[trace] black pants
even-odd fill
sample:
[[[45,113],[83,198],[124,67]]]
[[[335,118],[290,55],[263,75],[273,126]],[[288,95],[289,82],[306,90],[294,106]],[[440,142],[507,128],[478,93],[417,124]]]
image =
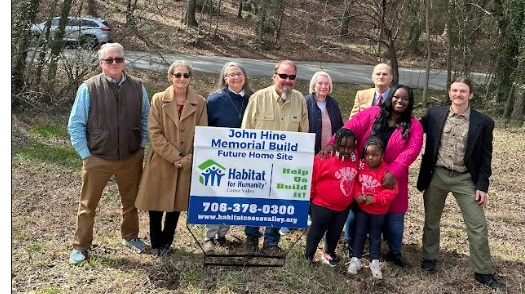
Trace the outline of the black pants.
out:
[[[174,236],[180,213],[179,211],[170,212],[156,211],[149,211],[150,226],[150,230],[151,246],[153,249],[160,248],[169,248],[174,240]],[[162,230],[162,220],[164,213],[165,215],[164,227]]]
[[[311,202],[310,209],[312,222],[308,231],[306,244],[305,255],[308,258],[312,258],[314,255],[321,240],[326,232],[325,241],[324,252],[333,255],[337,246],[338,240],[339,240],[350,209],[348,208],[341,212],[332,210],[325,207],[316,205]]]
[[[362,258],[366,237],[368,234],[369,238],[369,242],[370,260],[378,259],[379,260],[381,256],[381,235],[384,222],[386,218],[386,214],[371,214],[366,212],[359,208],[357,208],[355,218],[355,235],[353,251],[353,257]]]

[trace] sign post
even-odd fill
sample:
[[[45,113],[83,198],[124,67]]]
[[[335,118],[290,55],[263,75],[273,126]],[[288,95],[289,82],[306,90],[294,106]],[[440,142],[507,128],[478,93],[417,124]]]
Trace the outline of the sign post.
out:
[[[315,134],[294,132],[210,127],[196,127],[194,145],[192,176],[187,224],[219,224],[249,226],[307,228],[307,218],[309,205]]]

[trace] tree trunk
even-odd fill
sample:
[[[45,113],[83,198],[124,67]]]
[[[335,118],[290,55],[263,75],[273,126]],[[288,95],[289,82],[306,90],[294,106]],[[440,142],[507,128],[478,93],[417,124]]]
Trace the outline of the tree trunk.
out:
[[[89,16],[98,17],[96,1],[94,0],[88,0],[87,3],[87,12]]]
[[[127,29],[131,29],[135,28],[134,15],[134,13],[136,9],[138,0],[127,0],[126,15],[126,23],[125,25]]]
[[[408,55],[416,56],[420,56],[421,52],[419,49],[419,41],[421,34],[423,30],[422,19],[422,9],[421,1],[417,1],[416,6],[412,11],[414,19],[410,23],[410,31],[408,40],[408,44],[407,51]]]
[[[452,56],[453,54],[452,35],[450,31],[452,27],[452,23],[453,19],[452,15],[454,6],[454,0],[449,0],[448,5],[448,12],[449,18],[448,16],[446,25],[447,39],[447,53],[446,57],[447,75],[447,83],[446,88],[449,89],[452,78]]]
[[[504,2],[500,0],[495,0],[494,13],[497,17],[500,34],[498,45],[494,78],[490,88],[495,89],[496,101],[501,103],[510,99],[513,82],[517,80],[511,78],[518,67],[518,57],[520,53],[519,43],[515,41],[521,39],[520,32],[523,21],[523,14],[525,10],[521,5],[511,5],[520,1],[512,1]],[[509,118],[510,116],[512,105],[507,105],[504,112],[504,117]],[[510,13],[511,9],[515,13]],[[518,18],[521,14],[521,20]]]
[[[196,0],[187,0],[185,15],[183,22],[185,25],[193,27],[197,27],[198,25],[197,21],[196,20],[196,10],[197,6],[196,4]]]
[[[429,18],[430,4],[430,0],[425,0],[425,29],[427,37],[426,40],[427,57],[425,75],[425,79],[423,95],[423,106],[427,108],[428,98],[428,91],[430,71],[431,59],[431,52],[430,29],[430,23]]]
[[[242,18],[242,14],[243,4],[244,0],[239,0],[237,18]]]
[[[26,59],[31,36],[30,29],[31,23],[34,23],[39,7],[39,0],[32,0],[29,2],[22,2],[20,9],[20,19],[13,19],[12,40],[12,64],[11,68],[12,82],[12,95],[17,94],[23,91],[25,82]]]
[[[525,121],[525,92],[524,88],[520,90],[513,91],[515,94],[514,105],[513,110],[511,114],[511,119],[521,121],[521,122]]]
[[[379,41],[377,45],[377,52],[378,56],[381,56],[381,40],[384,40],[385,22],[386,1],[387,0],[381,0],[380,20],[379,23]]]
[[[59,55],[62,51],[64,47],[64,43],[65,27],[67,23],[67,18],[70,12],[72,4],[72,0],[64,0],[64,1],[61,7],[61,12],[60,17],[59,26],[55,34],[55,39],[52,43],[51,50],[50,65],[49,63],[48,77],[49,87],[52,88],[56,77],[57,66]]]
[[[40,86],[41,82],[42,75],[42,71],[46,62],[46,53],[49,45],[50,37],[50,28],[53,16],[55,15],[57,6],[58,4],[58,0],[54,0],[50,5],[50,9],[49,16],[47,20],[44,28],[44,32],[42,34],[39,39],[36,47],[40,49],[39,55],[37,59],[38,61],[36,68],[36,72],[34,78],[34,84],[38,87]]]
[[[339,37],[343,37],[347,36],[349,31],[350,17],[350,7],[351,1],[349,0],[344,0],[343,3],[343,15],[341,19],[341,24],[339,33]]]
[[[286,5],[286,1],[278,1],[276,2],[277,8],[276,6],[277,26],[275,36],[274,44],[278,45],[277,44],[280,38],[281,34],[282,23],[283,21]]]
[[[389,38],[389,47],[388,45],[389,52],[390,64],[392,71],[393,77],[392,81],[392,85],[395,85],[399,83],[399,70],[397,54],[395,47],[395,42],[393,38]]]

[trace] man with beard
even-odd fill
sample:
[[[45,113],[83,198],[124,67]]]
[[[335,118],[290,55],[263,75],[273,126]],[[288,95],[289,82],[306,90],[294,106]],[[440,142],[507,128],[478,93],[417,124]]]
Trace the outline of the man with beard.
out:
[[[283,131],[308,132],[308,112],[304,97],[299,91],[295,90],[297,68],[293,61],[288,60],[284,60],[277,63],[274,68],[273,81],[273,85],[256,92],[251,96],[243,118],[241,128],[246,129],[276,130]],[[278,245],[280,239],[279,228],[271,227],[266,227],[264,235],[263,249],[271,253],[281,254],[281,250]],[[258,250],[259,239],[262,235],[258,227],[253,227],[245,226],[246,242],[246,246],[249,251],[254,252]]]

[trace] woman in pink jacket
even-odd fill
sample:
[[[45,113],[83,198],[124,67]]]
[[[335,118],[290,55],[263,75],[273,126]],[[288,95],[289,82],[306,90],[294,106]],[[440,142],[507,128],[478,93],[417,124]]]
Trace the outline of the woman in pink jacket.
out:
[[[356,136],[358,155],[360,159],[364,145],[369,136],[379,137],[386,144],[384,160],[389,166],[388,170],[383,179],[384,188],[393,187],[397,183],[399,192],[390,205],[385,221],[384,234],[388,243],[389,249],[386,259],[401,267],[410,267],[410,263],[401,255],[401,251],[404,227],[404,217],[408,207],[408,185],[409,167],[417,158],[422,147],[423,139],[423,129],[418,119],[412,117],[414,98],[412,88],[399,84],[392,88],[385,102],[380,106],[372,106],[360,112],[342,126],[352,130]],[[321,153],[329,153],[333,152],[333,137]]]

